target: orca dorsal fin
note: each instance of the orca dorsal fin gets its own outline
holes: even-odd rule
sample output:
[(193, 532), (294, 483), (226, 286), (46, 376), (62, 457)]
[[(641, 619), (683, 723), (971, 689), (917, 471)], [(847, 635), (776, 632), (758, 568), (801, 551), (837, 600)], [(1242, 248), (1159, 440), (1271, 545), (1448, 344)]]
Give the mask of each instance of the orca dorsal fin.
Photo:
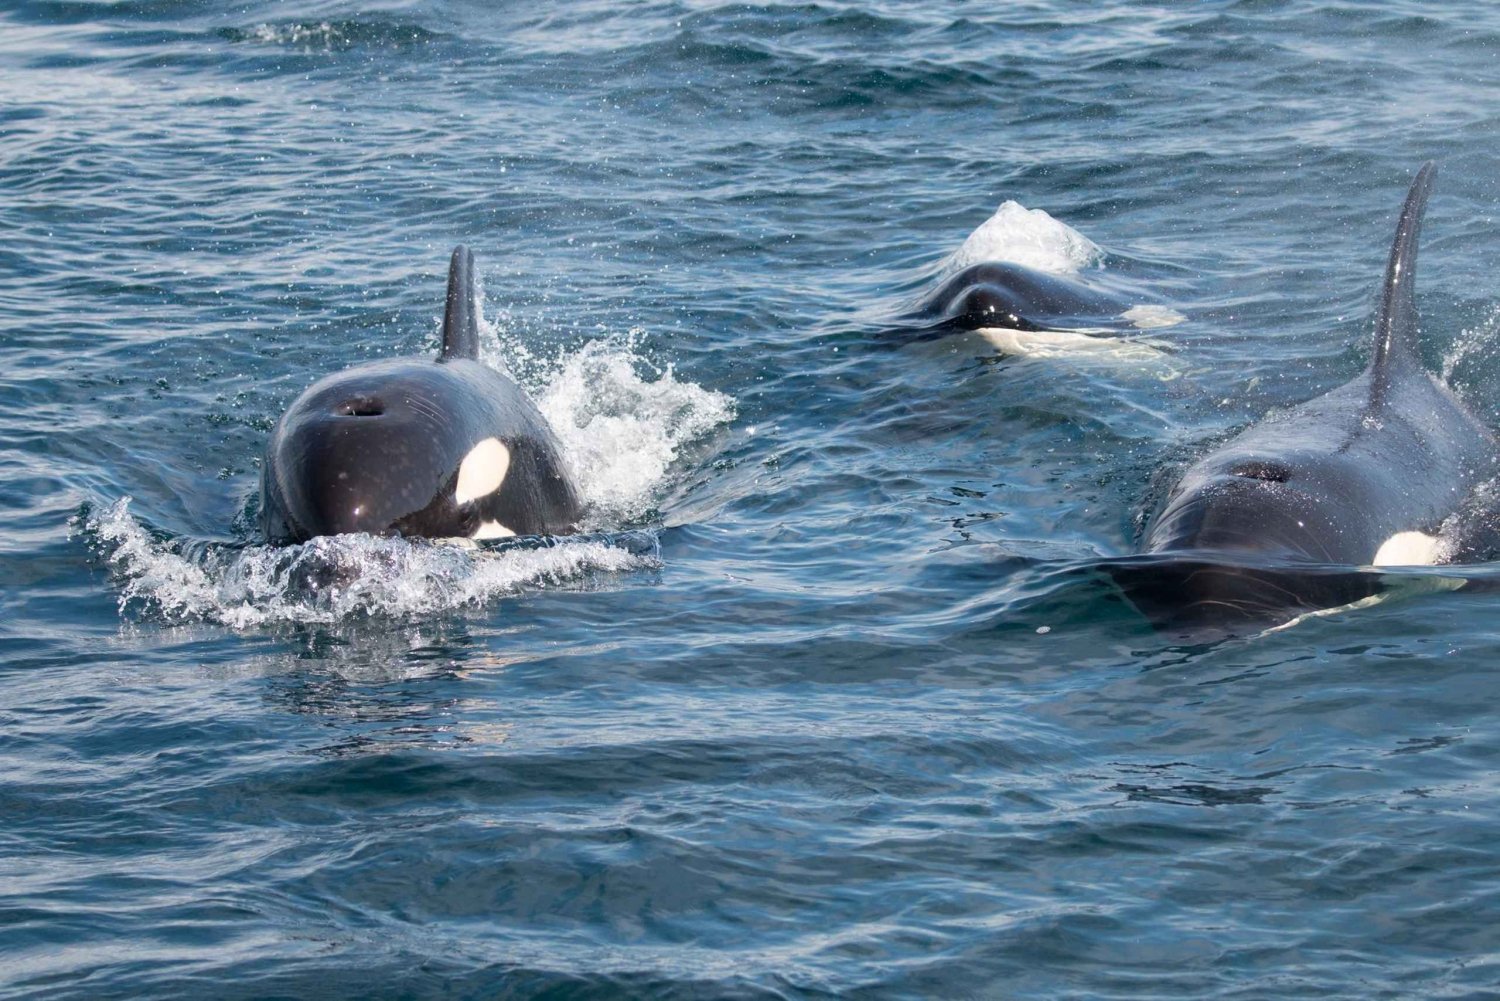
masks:
[(1412, 182), (1399, 219), (1385, 274), (1377, 313), (1373, 356), (1371, 362), (1371, 403), (1379, 403), (1390, 385), (1395, 367), (1399, 364), (1416, 362), (1418, 357), (1418, 322), (1414, 294), (1420, 230), (1437, 169), (1434, 161), (1426, 161)]
[(457, 358), (477, 360), (479, 344), (478, 318), (479, 314), (474, 276), (473, 255), (465, 245), (458, 245), (453, 252), (448, 280), (446, 305), (442, 331), (442, 346), (439, 361)]

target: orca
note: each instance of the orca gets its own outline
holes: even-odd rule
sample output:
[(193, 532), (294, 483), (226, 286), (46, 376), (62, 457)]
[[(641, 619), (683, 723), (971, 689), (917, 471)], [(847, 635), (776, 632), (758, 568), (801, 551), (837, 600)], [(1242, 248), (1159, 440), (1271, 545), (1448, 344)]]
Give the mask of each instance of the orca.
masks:
[(1414, 295), (1419, 232), (1437, 168), (1430, 161), (1417, 172), (1400, 215), (1376, 309), (1372, 356), (1365, 371), (1341, 387), (1255, 424), (1188, 467), (1147, 529), (1135, 568), (1114, 575), (1129, 598), (1153, 620), (1187, 624), (1217, 621), (1287, 619), (1306, 611), (1356, 603), (1379, 592), (1381, 576), (1370, 568), (1437, 564), (1475, 556), (1473, 543), (1452, 548), (1441, 529), (1496, 472), (1497, 437), (1444, 385), (1421, 366), (1418, 353), (1419, 324)]
[(941, 282), (910, 315), (951, 331), (1001, 328), (1031, 332), (1112, 325), (1132, 307), (1130, 302), (1066, 276), (1041, 271), (1012, 262), (996, 261), (968, 265)]
[(903, 341), (928, 341), (967, 331), (978, 335), (1004, 354), (1042, 356), (1098, 353), (1153, 357), (1160, 355), (1150, 344), (1127, 337), (1144, 329), (1180, 323), (1182, 315), (1164, 306), (1137, 302), (1066, 275), (1042, 271), (1011, 261), (991, 261), (967, 265), (946, 278), (900, 320), (917, 328), (916, 336), (904, 335)]
[(478, 361), (479, 335), (473, 256), (467, 247), (458, 246), (451, 259), (440, 351), (436, 359), (396, 359), (360, 365), (319, 379), (292, 402), (271, 433), (262, 467), (260, 527), (271, 544), (299, 543), (316, 536), (355, 533), (419, 537), (484, 539), (573, 532), (582, 508), (554, 434), (535, 405), (513, 380)]

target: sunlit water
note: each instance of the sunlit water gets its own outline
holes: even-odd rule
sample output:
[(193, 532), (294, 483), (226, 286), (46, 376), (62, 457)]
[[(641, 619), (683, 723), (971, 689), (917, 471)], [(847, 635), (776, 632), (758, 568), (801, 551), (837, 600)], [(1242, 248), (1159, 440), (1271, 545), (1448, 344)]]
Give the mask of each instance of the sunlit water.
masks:
[[(1153, 631), (1099, 568), (1130, 551), (1177, 470), (1238, 427), (1349, 380), (1365, 360), (1372, 300), (1407, 182), (1424, 158), (1441, 163), (1418, 271), (1425, 363), (1498, 424), (1500, 16), (1488, 3), (1220, 2), (1174, 5), (506, 5), (144, 2), (17, 3), (0, 10), (0, 608), (0, 993), (36, 997), (1479, 997), (1500, 981), (1495, 591), (1431, 573), (1392, 574), (1382, 600), (1254, 635), (1196, 643)], [(448, 251), (471, 245), (485, 281), (485, 360), (516, 375), (556, 428), (588, 509), (583, 535), (470, 546), (346, 536), (273, 550), (254, 537), (258, 462), (280, 410), (319, 375), (373, 358), (434, 353)], [(945, 273), (997, 257), (1072, 276), (1139, 304), (1128, 329), (1025, 344), (982, 334), (920, 340), (894, 321)]]

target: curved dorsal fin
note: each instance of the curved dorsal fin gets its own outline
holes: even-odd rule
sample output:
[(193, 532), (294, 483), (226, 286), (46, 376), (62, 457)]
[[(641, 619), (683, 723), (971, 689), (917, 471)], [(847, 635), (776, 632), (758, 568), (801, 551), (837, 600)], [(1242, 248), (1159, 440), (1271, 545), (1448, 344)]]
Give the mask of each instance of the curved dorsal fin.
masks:
[(1400, 216), (1383, 283), (1376, 321), (1374, 350), (1371, 362), (1372, 384), (1372, 403), (1379, 403), (1390, 383), (1394, 366), (1407, 362), (1414, 362), (1418, 359), (1417, 337), (1418, 320), (1414, 299), (1415, 277), (1420, 229), (1436, 172), (1435, 162), (1427, 161), (1419, 171), (1410, 188)]
[(478, 318), (479, 311), (473, 273), (473, 255), (466, 246), (460, 245), (453, 250), (448, 281), (446, 305), (442, 333), (442, 347), (439, 360), (458, 358), (477, 359), (479, 343)]

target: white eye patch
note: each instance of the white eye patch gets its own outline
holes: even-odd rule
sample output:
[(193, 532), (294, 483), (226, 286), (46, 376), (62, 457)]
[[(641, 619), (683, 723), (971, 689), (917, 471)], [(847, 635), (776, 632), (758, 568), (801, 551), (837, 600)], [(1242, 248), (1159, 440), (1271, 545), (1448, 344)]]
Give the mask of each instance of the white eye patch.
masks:
[(455, 502), (461, 505), (492, 493), (499, 489), (503, 483), (510, 463), (510, 451), (497, 438), (489, 437), (480, 442), (471, 449), (460, 465), (455, 492)]
[(1439, 539), (1418, 531), (1408, 531), (1395, 534), (1381, 546), (1372, 561), (1371, 566), (1410, 566), (1433, 565), (1438, 561), (1439, 549)]

